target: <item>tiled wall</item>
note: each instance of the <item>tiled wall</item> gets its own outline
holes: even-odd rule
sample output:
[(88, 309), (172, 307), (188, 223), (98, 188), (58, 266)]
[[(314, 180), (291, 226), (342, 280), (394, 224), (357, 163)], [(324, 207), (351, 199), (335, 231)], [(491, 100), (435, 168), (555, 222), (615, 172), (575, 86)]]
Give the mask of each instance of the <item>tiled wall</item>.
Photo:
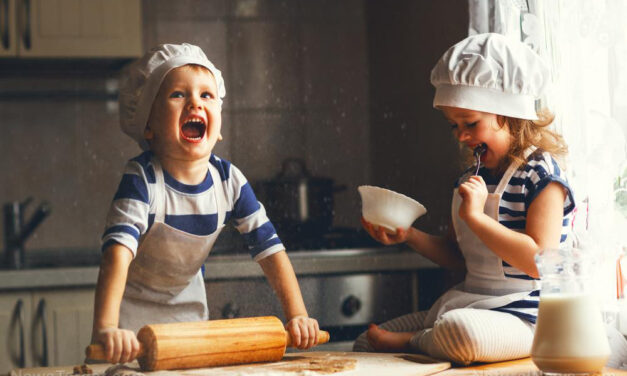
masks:
[(442, 233), (450, 223), (450, 209), (453, 185), (461, 170), (458, 143), (451, 134), (451, 127), (440, 112), (432, 107), (434, 90), (430, 82), (430, 71), (447, 48), (468, 35), (468, 2), (455, 0), (422, 1), (400, 0), (394, 2), (394, 7), (383, 1), (367, 1), (368, 48), (369, 52), (371, 125), (371, 154), (378, 157), (372, 159), (372, 184), (389, 187), (412, 197), (421, 202), (428, 210), (426, 215), (417, 220), (416, 226), (431, 233)]
[[(214, 151), (238, 166), (252, 182), (273, 177), (279, 172), (282, 160), (289, 157), (303, 157), (312, 175), (329, 177), (350, 188), (336, 195), (336, 225), (358, 227), (360, 201), (355, 187), (369, 181), (371, 161), (369, 118), (369, 77), (365, 7), (363, 0), (144, 0), (144, 46), (148, 48), (159, 43), (189, 42), (201, 46), (225, 76), (227, 95), (223, 111), (223, 140)], [(43, 71), (20, 74), (0, 71), (0, 89), (25, 92), (20, 97), (0, 99), (0, 202), (20, 200), (33, 195), (35, 203), (46, 199), (52, 204), (52, 213), (25, 246), (30, 249), (77, 247), (97, 248), (108, 206), (117, 186), (125, 161), (139, 153), (138, 147), (119, 130), (117, 110), (108, 100), (89, 97), (89, 93), (102, 93), (113, 73), (95, 71), (90, 74), (71, 74)], [(61, 91), (74, 92), (75, 96), (53, 95)]]

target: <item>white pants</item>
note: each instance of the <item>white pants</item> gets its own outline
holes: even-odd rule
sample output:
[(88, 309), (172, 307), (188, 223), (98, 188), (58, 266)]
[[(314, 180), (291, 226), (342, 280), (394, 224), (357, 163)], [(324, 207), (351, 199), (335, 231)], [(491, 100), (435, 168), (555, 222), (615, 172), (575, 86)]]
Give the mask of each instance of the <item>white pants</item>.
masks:
[[(380, 328), (394, 332), (411, 332), (415, 333), (410, 340), (409, 346), (415, 353), (425, 353), (433, 357), (447, 360), (462, 364), (469, 364), (475, 362), (489, 362), (502, 361), (521, 358), (529, 356), (533, 339), (534, 325), (508, 313), (480, 309), (462, 308), (452, 310), (442, 315), (435, 323), (433, 328), (424, 328), (423, 323), (428, 311), (418, 312), (402, 316), (381, 324)], [(375, 351), (368, 342), (366, 333), (362, 333), (355, 342), (353, 351)]]

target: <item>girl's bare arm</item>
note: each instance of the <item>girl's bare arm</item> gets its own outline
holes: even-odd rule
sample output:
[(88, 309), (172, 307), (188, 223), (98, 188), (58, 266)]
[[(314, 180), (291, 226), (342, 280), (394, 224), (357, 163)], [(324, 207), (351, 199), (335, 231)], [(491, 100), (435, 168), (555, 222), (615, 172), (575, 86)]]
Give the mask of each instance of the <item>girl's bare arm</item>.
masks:
[(428, 234), (413, 227), (406, 229), (398, 228), (395, 234), (388, 233), (381, 227), (373, 225), (362, 218), (362, 225), (373, 238), (385, 245), (396, 244), (405, 242), (413, 249), (430, 260), (443, 267), (452, 270), (463, 270), (465, 267), (464, 259), (459, 250), (455, 238), (452, 224), (450, 224), (448, 233), (444, 236), (437, 236)]
[(538, 278), (538, 273), (534, 258), (536, 253), (543, 248), (559, 246), (563, 217), (563, 207), (566, 194), (561, 184), (553, 182), (546, 186), (534, 200), (528, 208), (527, 215), (525, 233), (516, 232), (506, 227), (483, 213), (477, 211), (465, 219), (471, 229), (494, 253), (506, 262), (534, 278)]

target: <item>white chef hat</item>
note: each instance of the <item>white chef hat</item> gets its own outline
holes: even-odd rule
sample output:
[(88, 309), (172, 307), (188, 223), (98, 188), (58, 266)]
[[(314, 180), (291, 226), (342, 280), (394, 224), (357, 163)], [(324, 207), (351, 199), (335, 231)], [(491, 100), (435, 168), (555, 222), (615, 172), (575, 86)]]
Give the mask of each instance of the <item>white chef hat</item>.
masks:
[(497, 114), (517, 118), (534, 120), (538, 119), (535, 106), (535, 100), (541, 97), (549, 81), (549, 68), (540, 56), (523, 43), (497, 33), (484, 33), (470, 36), (449, 48), (438, 61), (431, 72), (431, 82), (436, 89), (433, 105), (456, 107)]
[(137, 142), (144, 151), (150, 147), (144, 137), (144, 131), (149, 117), (153, 102), (165, 77), (172, 69), (189, 64), (195, 64), (207, 68), (213, 75), (216, 81), (220, 104), (222, 104), (222, 99), (225, 95), (225, 86), (221, 73), (208, 59), (200, 47), (184, 43), (182, 44), (162, 44), (150, 50), (141, 58), (127, 68), (121, 80), (119, 94), (120, 125), (123, 131)]

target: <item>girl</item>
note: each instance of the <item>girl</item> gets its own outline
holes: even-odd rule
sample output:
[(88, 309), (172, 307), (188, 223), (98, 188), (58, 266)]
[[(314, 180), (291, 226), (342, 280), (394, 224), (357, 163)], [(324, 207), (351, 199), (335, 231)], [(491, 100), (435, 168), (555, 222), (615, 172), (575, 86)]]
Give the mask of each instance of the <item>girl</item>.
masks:
[(539, 249), (558, 246), (565, 240), (574, 206), (572, 192), (555, 158), (563, 157), (567, 149), (561, 137), (545, 128), (553, 119), (547, 112), (536, 114), (535, 99), (540, 97), (548, 80), (548, 69), (539, 56), (525, 45), (498, 34), (481, 34), (471, 36), (451, 47), (441, 58), (431, 72), (431, 81), (436, 89), (434, 107), (440, 110), (451, 125), (453, 134), (461, 144), (471, 150), (480, 150), (481, 167), (475, 176), (475, 168), (469, 168), (456, 183), (453, 195), (451, 233), (443, 237), (429, 235), (412, 227), (390, 234), (362, 219), (364, 226), (371, 236), (385, 244), (406, 243), (418, 252), (444, 267), (453, 269), (466, 267), (465, 281), (445, 293), (428, 312), (419, 312), (397, 318), (378, 326), (374, 325), (357, 339), (354, 350), (369, 351), (423, 352), (433, 356), (461, 363), (501, 361), (529, 356), (532, 342), (539, 297), (538, 272), (533, 258)]

